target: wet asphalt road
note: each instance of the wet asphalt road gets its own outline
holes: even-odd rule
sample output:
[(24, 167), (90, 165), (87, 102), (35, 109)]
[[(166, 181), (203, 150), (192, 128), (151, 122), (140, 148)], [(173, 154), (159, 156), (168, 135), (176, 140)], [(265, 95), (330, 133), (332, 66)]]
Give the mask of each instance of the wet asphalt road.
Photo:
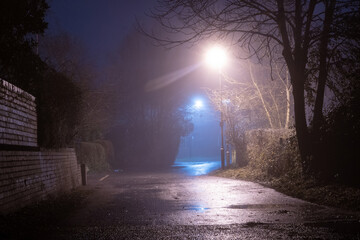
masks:
[(87, 197), (82, 206), (69, 217), (67, 222), (58, 226), (44, 237), (51, 239), (360, 239), (360, 214), (346, 212), (322, 206), (312, 204), (298, 199), (292, 198), (255, 183), (209, 176), (192, 176), (179, 168), (154, 173), (148, 172), (120, 172), (111, 174), (107, 177), (101, 176), (89, 176), (88, 186), (82, 188), (92, 193)]

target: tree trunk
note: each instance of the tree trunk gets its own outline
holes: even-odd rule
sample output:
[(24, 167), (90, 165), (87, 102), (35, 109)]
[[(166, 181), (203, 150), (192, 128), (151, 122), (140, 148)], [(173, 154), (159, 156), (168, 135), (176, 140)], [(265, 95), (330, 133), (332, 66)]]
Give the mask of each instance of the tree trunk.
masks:
[(300, 77), (296, 76), (291, 76), (293, 84), (294, 107), (295, 125), (296, 132), (298, 143), (302, 164), (302, 170), (305, 175), (309, 175), (311, 172), (311, 151), (310, 147), (311, 145), (309, 133), (306, 121), (305, 107), (304, 92), (304, 88), (303, 81)]
[(270, 91), (269, 93), (273, 102), (273, 104), (274, 104), (277, 117), (278, 125), (279, 128), (283, 128), (282, 124), (280, 111), (275, 97), (274, 94)]
[(272, 122), (271, 116), (267, 107), (261, 91), (258, 86), (258, 85), (255, 80), (255, 78), (253, 74), (251, 64), (248, 59), (247, 63), (248, 62), (249, 69), (250, 75), (250, 79), (251, 77), (252, 82), (256, 89), (259, 97), (262, 103), (262, 105), (264, 109), (269, 122), (270, 128), (274, 129), (274, 126)]
[(291, 87), (289, 85), (289, 78), (288, 80), (289, 76), (288, 71), (286, 73), (286, 85), (285, 85), (287, 101), (286, 113), (286, 117), (285, 126), (286, 129), (289, 128), (290, 116), (291, 97), (290, 94), (291, 96), (290, 90), (291, 92)]
[(317, 141), (319, 137), (318, 137), (323, 117), (323, 112), (324, 94), (326, 83), (328, 70), (327, 69), (328, 47), (329, 42), (330, 26), (332, 22), (336, 0), (331, 0), (325, 9), (325, 14), (324, 25), (321, 37), (320, 44), (319, 52), (320, 56), (319, 63), (319, 73), (317, 91), (314, 109), (313, 126), (312, 132)]
[(293, 88), (294, 106), (295, 126), (299, 149), (301, 157), (303, 174), (308, 175), (310, 172), (311, 155), (310, 148), (311, 144), (310, 142), (309, 133), (306, 120), (305, 105), (304, 91), (305, 73), (306, 59), (304, 56), (307, 50), (301, 48), (301, 31), (302, 27), (301, 2), (300, 0), (296, 0), (295, 5), (296, 5), (295, 18), (295, 30), (294, 35), (295, 47), (294, 52), (290, 43), (289, 34), (287, 30), (284, 4), (284, 0), (277, 0), (278, 10), (277, 21), (283, 42), (283, 55), (289, 70), (291, 82)]
[(278, 67), (276, 64), (276, 70), (278, 77), (282, 82), (286, 93), (286, 106), (285, 119), (284, 128), (287, 129), (289, 128), (290, 120), (291, 101), (291, 89), (292, 89), (291, 85), (289, 81), (289, 72), (290, 71), (286, 70), (285, 80), (281, 75)]

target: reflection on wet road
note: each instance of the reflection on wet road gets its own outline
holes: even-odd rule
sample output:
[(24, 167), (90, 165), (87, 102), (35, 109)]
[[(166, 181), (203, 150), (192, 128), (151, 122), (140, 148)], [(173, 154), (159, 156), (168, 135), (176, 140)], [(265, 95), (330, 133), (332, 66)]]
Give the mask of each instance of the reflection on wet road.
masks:
[(184, 173), (187, 175), (192, 176), (196, 176), (205, 175), (221, 167), (221, 162), (219, 161), (208, 161), (190, 162), (186, 162), (176, 161), (173, 166), (173, 169), (177, 170), (179, 172)]

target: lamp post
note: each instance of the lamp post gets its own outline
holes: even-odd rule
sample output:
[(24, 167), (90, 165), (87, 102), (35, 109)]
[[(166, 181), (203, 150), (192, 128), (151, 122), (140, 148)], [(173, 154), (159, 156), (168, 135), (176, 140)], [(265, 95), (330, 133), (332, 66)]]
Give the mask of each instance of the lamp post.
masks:
[[(191, 108), (193, 109), (193, 113), (195, 116), (197, 115), (200, 116), (199, 112), (204, 106), (203, 101), (200, 99), (196, 99), (194, 102), (194, 103)], [(194, 135), (196, 135), (196, 132), (194, 132), (191, 137), (190, 144), (190, 161), (192, 157), (192, 152), (194, 140), (195, 139)], [(195, 146), (195, 154), (197, 149), (196, 148), (196, 143)], [(195, 121), (199, 121), (196, 119), (195, 117)], [(195, 113), (196, 113), (198, 114), (195, 115)], [(196, 139), (195, 141), (197, 141)]]
[(206, 60), (207, 64), (213, 68), (217, 69), (219, 78), (220, 86), (220, 117), (221, 139), (221, 168), (223, 169), (225, 168), (225, 164), (224, 143), (224, 134), (223, 132), (224, 128), (223, 109), (222, 82), (222, 67), (225, 65), (226, 61), (226, 52), (223, 48), (219, 46), (215, 46), (208, 51), (206, 56)]

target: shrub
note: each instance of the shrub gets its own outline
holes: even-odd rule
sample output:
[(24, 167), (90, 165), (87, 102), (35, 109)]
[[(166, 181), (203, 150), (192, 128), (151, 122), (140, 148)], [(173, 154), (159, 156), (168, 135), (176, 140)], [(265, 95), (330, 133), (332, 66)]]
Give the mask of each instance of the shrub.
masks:
[(73, 140), (77, 134), (80, 122), (81, 90), (73, 81), (62, 74), (49, 70), (42, 81), (41, 85), (39, 86), (37, 98), (38, 124), (38, 134), (39, 146), (49, 148), (57, 148), (66, 147), (73, 144)]
[(301, 164), (296, 138), (292, 130), (284, 129), (261, 129), (259, 130), (254, 130), (247, 132), (245, 136), (246, 142), (246, 155), (249, 167), (261, 173), (264, 177), (268, 179), (281, 177), (286, 175), (290, 175), (297, 178), (301, 178)]
[(102, 145), (102, 144), (98, 143), (86, 142), (82, 142), (76, 145), (76, 154), (79, 162), (82, 163), (86, 164), (90, 171), (96, 172), (100, 171), (104, 171), (109, 169), (109, 165), (107, 161), (106, 160), (106, 151)]
[(324, 127), (322, 130), (322, 148), (324, 149), (322, 152), (323, 161), (321, 166), (322, 170), (326, 175), (328, 179), (326, 180), (338, 181), (355, 186), (360, 187), (360, 180), (359, 176), (360, 166), (360, 150), (359, 146), (360, 132), (360, 113), (359, 109), (360, 103), (360, 84), (355, 85), (354, 83), (355, 88), (347, 98), (341, 103), (329, 111), (326, 116)]
[(101, 145), (103, 147), (105, 155), (105, 161), (111, 164), (112, 163), (114, 162), (115, 158), (113, 145), (111, 141), (107, 140), (96, 140), (95, 143), (97, 143)]

